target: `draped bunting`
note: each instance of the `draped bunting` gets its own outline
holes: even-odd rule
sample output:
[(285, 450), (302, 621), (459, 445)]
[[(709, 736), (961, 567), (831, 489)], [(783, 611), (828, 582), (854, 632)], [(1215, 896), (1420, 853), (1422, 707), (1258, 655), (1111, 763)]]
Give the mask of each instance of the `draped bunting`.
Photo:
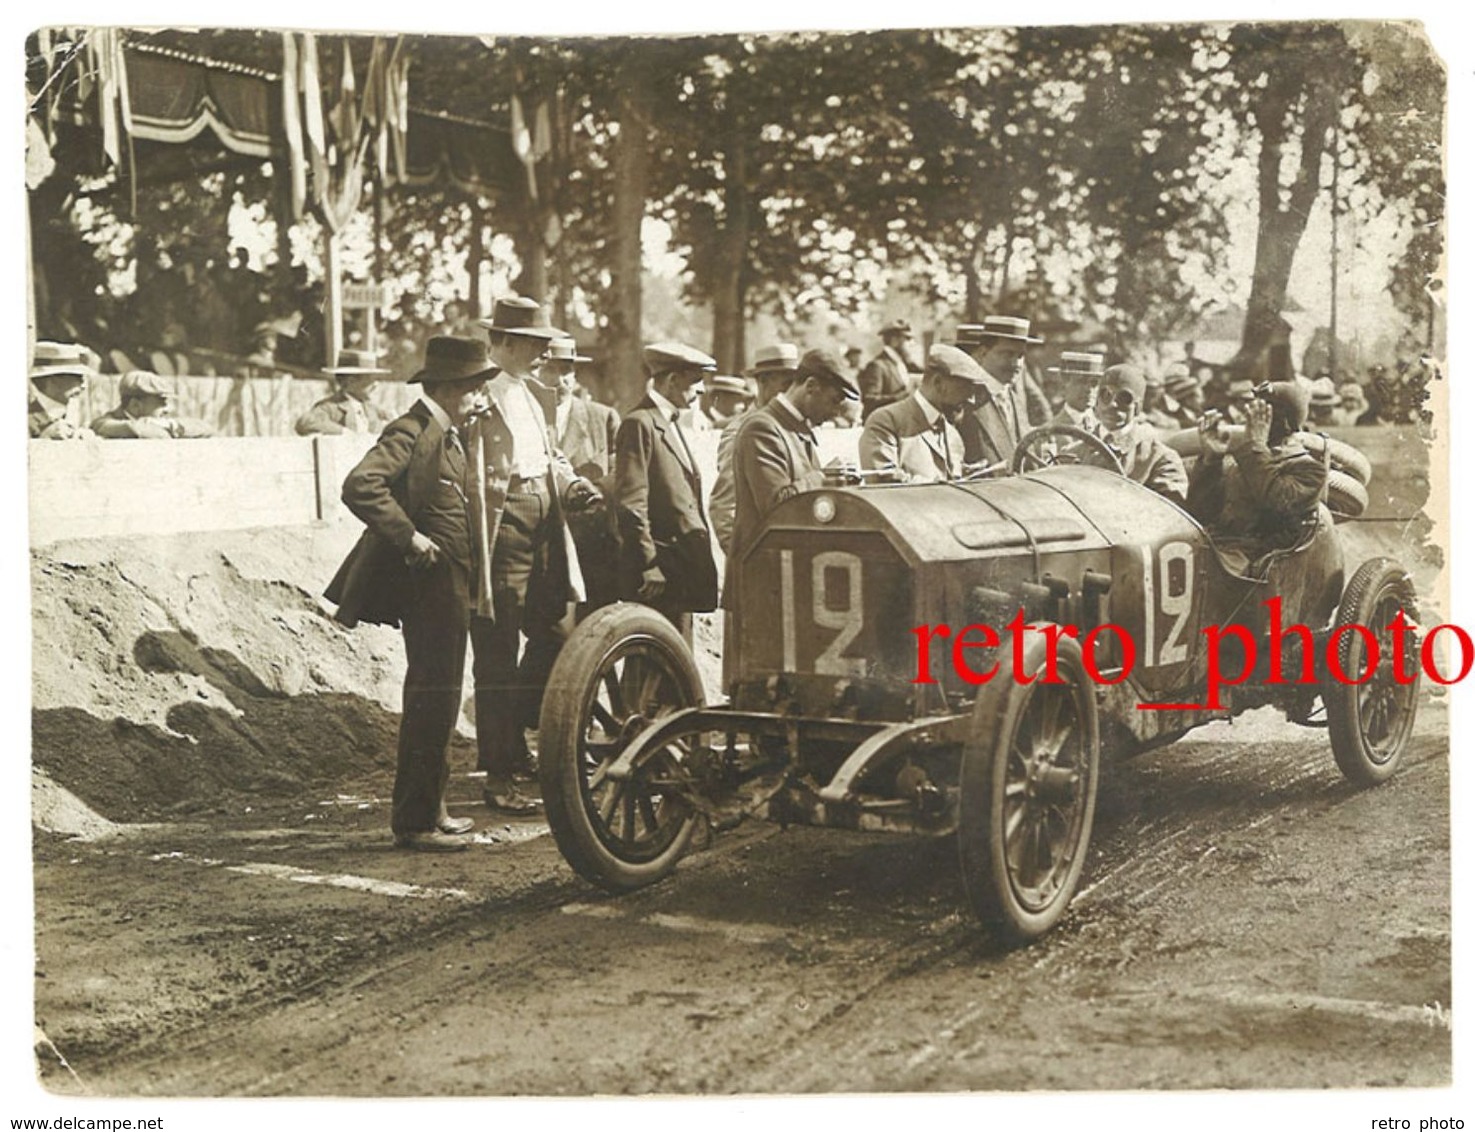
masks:
[[(117, 77), (99, 69), (105, 149), (116, 165), (120, 160), (108, 141), (109, 120), (120, 122), (125, 135), (171, 143), (188, 143), (208, 128), (227, 149), (250, 156), (269, 157), (272, 152), (271, 84), (263, 74), (246, 69), (211, 66), (205, 61), (140, 48), (127, 50), (125, 68), (121, 46), (114, 56), (117, 73), (126, 72), (126, 83), (120, 83), (116, 115), (108, 106), (107, 85)], [(95, 28), (88, 42), (103, 32), (116, 41), (116, 31)]]

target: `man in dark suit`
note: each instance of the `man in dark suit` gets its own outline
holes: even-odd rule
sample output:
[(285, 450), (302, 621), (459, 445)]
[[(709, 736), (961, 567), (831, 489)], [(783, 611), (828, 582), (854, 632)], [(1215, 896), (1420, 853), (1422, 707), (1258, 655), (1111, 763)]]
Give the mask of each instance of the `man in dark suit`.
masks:
[(531, 299), (515, 296), (496, 301), (491, 318), (480, 322), (488, 331), (491, 358), (501, 371), (486, 386), (487, 408), (467, 422), (467, 437), (473, 472), (471, 510), (477, 539), (490, 549), (481, 561), (471, 628), (479, 766), (487, 775), (483, 798), (490, 809), (519, 816), (536, 812), (540, 804), (521, 790), (515, 779), (531, 777), (532, 761), (524, 730), (536, 726), (547, 676), (566, 637), (568, 603), (584, 599), (582, 575), (565, 514), (589, 507), (598, 497), (598, 488), (575, 472), (551, 439), (557, 396), (533, 374), (553, 339), (567, 337), (549, 326), (543, 309)]
[(862, 397), (861, 408), (862, 419), (881, 406), (904, 398), (909, 390), (909, 366), (906, 354), (906, 344), (913, 336), (909, 323), (904, 320), (896, 320), (881, 330), (882, 350), (860, 371), (859, 382)]
[(539, 379), (557, 391), (554, 431), (557, 449), (565, 456), (576, 474), (587, 478), (599, 488), (600, 500), (586, 511), (568, 514), (567, 522), (575, 544), (586, 591), (585, 600), (577, 605), (577, 619), (619, 599), (617, 575), (618, 539), (612, 508), (607, 504), (613, 489), (614, 450), (620, 415), (612, 408), (580, 395), (576, 366), (592, 359), (577, 352), (577, 344), (573, 338), (553, 338), (539, 372)]
[(985, 377), (981, 367), (959, 348), (937, 343), (929, 351), (927, 368), (919, 388), (909, 397), (878, 409), (867, 419), (859, 443), (860, 468), (888, 472), (898, 482), (943, 482), (961, 477), (964, 470), (964, 445), (954, 422), (975, 402)]
[(716, 473), (709, 501), (709, 513), (713, 532), (724, 553), (730, 550), (735, 519), (736, 483), (733, 468), (733, 449), (738, 429), (745, 418), (769, 403), (793, 381), (799, 360), (799, 353), (794, 345), (786, 342), (760, 347), (748, 375), (756, 383), (756, 397), (751, 408), (726, 423), (719, 438), (716, 457)]
[(664, 342), (645, 346), (644, 361), (651, 378), (647, 395), (623, 420), (617, 433), (614, 502), (621, 539), (621, 592), (626, 599), (644, 602), (662, 613), (689, 638), (690, 613), (715, 609), (718, 601), (718, 580), (708, 519), (703, 504), (700, 474), (678, 417), (693, 403), (705, 375), (715, 370), (714, 359), (682, 343)]
[(1033, 426), (1044, 423), (1050, 416), (1048, 402), (1025, 370), (1026, 347), (1044, 340), (1030, 335), (1030, 320), (1011, 316), (987, 316), (981, 324), (966, 324), (958, 326), (956, 346), (970, 353), (987, 374), (978, 406), (964, 415), (960, 425), (969, 464), (1007, 465), (1021, 436)]
[(447, 745), (459, 714), (476, 553), (467, 511), (467, 458), (457, 430), (476, 406), (482, 384), (492, 369), (481, 342), (440, 336), (427, 342), (424, 368), (409, 381), (423, 384), (422, 396), (406, 413), (392, 422), (343, 483), (343, 502), (368, 528), (324, 593), (337, 606), (336, 619), (350, 627), (362, 621), (402, 626), (407, 662), (391, 820), (397, 846), (426, 851), (463, 850), (471, 821), (448, 816), (443, 797), (448, 776)]

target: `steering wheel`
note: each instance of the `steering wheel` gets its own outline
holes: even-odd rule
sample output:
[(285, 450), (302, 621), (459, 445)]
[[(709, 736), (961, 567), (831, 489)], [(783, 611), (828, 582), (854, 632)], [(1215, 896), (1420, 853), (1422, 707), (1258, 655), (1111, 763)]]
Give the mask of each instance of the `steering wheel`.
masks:
[(1021, 437), (1011, 457), (1010, 468), (1016, 474), (1053, 466), (1089, 464), (1107, 469), (1121, 475), (1125, 474), (1121, 460), (1115, 451), (1101, 438), (1075, 425), (1049, 423), (1032, 429)]

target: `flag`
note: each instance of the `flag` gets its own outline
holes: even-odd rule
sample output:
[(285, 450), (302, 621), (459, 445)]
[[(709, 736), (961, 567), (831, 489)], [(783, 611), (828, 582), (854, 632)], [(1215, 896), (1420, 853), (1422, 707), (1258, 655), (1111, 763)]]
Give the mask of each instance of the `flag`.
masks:
[(299, 54), (295, 34), (289, 31), (283, 33), (282, 103), (291, 189), (292, 215), (294, 219), (301, 219), (306, 197), (306, 165), (301, 120), (302, 106), (299, 88), (300, 72)]

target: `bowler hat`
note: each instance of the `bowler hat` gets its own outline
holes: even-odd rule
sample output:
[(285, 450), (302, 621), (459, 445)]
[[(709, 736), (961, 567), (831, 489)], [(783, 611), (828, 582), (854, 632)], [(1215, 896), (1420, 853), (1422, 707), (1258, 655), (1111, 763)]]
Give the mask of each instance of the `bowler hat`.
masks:
[(28, 376), (33, 379), (49, 376), (71, 375), (86, 378), (94, 373), (89, 351), (82, 345), (47, 341), (39, 341), (35, 344), (32, 367)]
[(591, 362), (591, 358), (577, 353), (577, 343), (573, 338), (561, 337), (551, 340), (545, 360), (567, 361), (572, 363)]
[(119, 380), (118, 393), (120, 403), (137, 396), (152, 396), (168, 398), (174, 396), (174, 391), (167, 379), (153, 372), (138, 370), (134, 370), (123, 375)]
[(324, 367), (324, 373), (342, 377), (376, 375), (385, 375), (391, 373), (389, 369), (380, 366), (378, 355), (372, 351), (344, 348), (339, 350), (336, 366)]
[(1030, 319), (1008, 316), (986, 316), (981, 324), (960, 324), (957, 329), (956, 345), (963, 348), (974, 348), (989, 344), (991, 340), (1015, 341), (1030, 344), (1040, 344), (1044, 339), (1030, 336)]
[(929, 372), (934, 372), (962, 379), (981, 386), (987, 381), (987, 375), (980, 365), (964, 351), (953, 346), (941, 343), (935, 343), (929, 349), (927, 359)]
[(643, 350), (643, 359), (647, 368), (653, 375), (676, 371), (694, 370), (703, 371), (716, 371), (716, 361), (710, 356), (682, 343), (668, 341), (648, 344)]
[(1331, 377), (1320, 377), (1312, 383), (1310, 391), (1310, 405), (1324, 407), (1337, 405), (1338, 395), (1336, 387)]
[(549, 326), (547, 313), (540, 304), (529, 298), (518, 296), (511, 296), (496, 301), (490, 319), (479, 319), (479, 324), (491, 332), (543, 339), (551, 339), (567, 337), (564, 332)]
[(760, 376), (766, 373), (791, 373), (798, 367), (799, 353), (797, 347), (789, 343), (779, 343), (759, 348), (755, 355), (754, 363), (749, 373), (754, 376)]
[(862, 398), (860, 387), (834, 352), (826, 349), (813, 349), (803, 354), (796, 371), (796, 380), (801, 381), (810, 377), (815, 377), (838, 385), (847, 400), (858, 401)]
[(420, 371), (407, 380), (411, 383), (429, 384), (465, 380), (476, 377), (490, 376), (498, 370), (488, 356), (486, 344), (478, 339), (471, 339), (449, 336), (435, 336), (426, 342), (424, 365)]

